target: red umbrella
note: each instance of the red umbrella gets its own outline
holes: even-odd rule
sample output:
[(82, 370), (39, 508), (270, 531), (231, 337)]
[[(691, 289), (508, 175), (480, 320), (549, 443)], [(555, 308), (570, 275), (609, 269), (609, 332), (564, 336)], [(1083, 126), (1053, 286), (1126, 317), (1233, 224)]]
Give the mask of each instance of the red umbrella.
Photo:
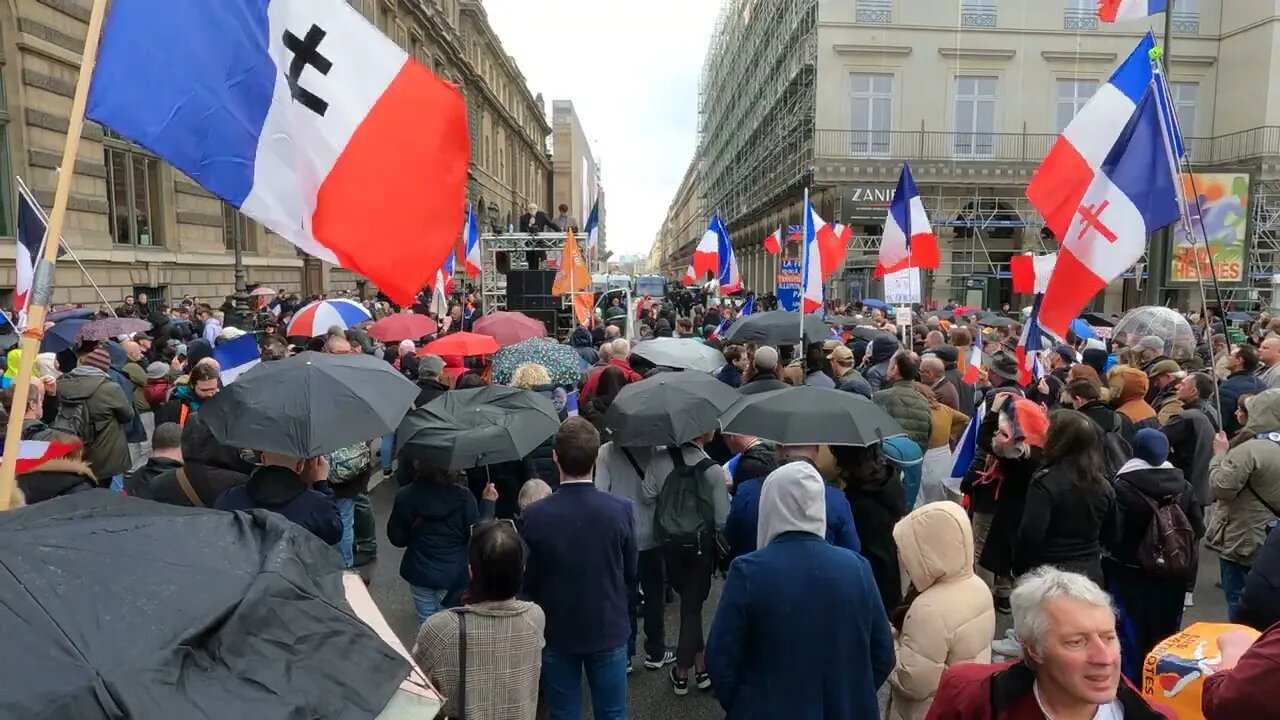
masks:
[(476, 320), (472, 328), (472, 332), (491, 337), (497, 341), (500, 346), (504, 347), (516, 344), (532, 338), (547, 337), (546, 326), (540, 321), (518, 312), (498, 311)]
[(954, 316), (958, 318), (971, 313), (980, 312), (981, 309), (970, 306), (959, 306), (953, 309)]
[(418, 351), (417, 356), (432, 355), (444, 356), (448, 355), (459, 356), (471, 356), (492, 354), (497, 352), (500, 348), (497, 341), (491, 336), (465, 332), (458, 332), (431, 342)]
[(384, 318), (374, 323), (368, 331), (368, 336), (383, 343), (398, 342), (405, 339), (416, 340), (437, 331), (438, 327), (437, 323), (425, 314), (399, 313)]

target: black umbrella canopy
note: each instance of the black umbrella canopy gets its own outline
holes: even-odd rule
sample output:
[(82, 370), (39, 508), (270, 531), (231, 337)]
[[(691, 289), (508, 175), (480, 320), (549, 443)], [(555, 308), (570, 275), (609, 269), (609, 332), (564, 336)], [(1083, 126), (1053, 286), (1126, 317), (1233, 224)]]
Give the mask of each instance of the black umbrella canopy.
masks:
[(1015, 325), (1018, 321), (1007, 317), (992, 314), (979, 318), (978, 323), (979, 325), (991, 327), (1003, 327)]
[(0, 632), (6, 640), (0, 644), (0, 717), (99, 720), (122, 718), (230, 718), (259, 719), (375, 717), (409, 673), (409, 664), (351, 612), (343, 592), (339, 555), (308, 531), (272, 512), (235, 513), (179, 507), (96, 490), (60, 497), (0, 515)]
[(873, 340), (880, 334), (885, 332), (876, 327), (866, 326), (856, 326), (848, 329), (853, 338), (865, 340), (869, 342)]
[(792, 388), (744, 396), (722, 416), (721, 421), (723, 432), (758, 437), (785, 445), (813, 445), (817, 444), (863, 446), (873, 444), (887, 437), (905, 434), (900, 425), (875, 403), (852, 393), (808, 386)]
[(614, 431), (613, 441), (619, 445), (631, 447), (651, 447), (683, 444), (717, 427), (720, 415), (742, 397), (736, 390), (708, 374), (696, 372), (666, 372), (629, 384), (620, 391), (604, 417), (607, 426)]
[(386, 362), (364, 354), (335, 355), (304, 351), (290, 358), (256, 365), (200, 408), (200, 414), (219, 442), (234, 447), (274, 452), (300, 458), (317, 457), (352, 444), (385, 435), (396, 428), (414, 401), (419, 389)]
[(480, 388), (450, 391), (405, 416), (397, 432), (399, 447), (408, 455), (450, 470), (459, 470), (522, 459), (555, 433), (560, 425), (559, 416), (551, 400), (538, 393), (499, 385), (490, 385)]
[[(759, 345), (797, 345), (800, 341), (802, 318), (796, 313), (784, 311), (769, 311), (748, 315), (735, 321), (726, 334), (726, 343), (753, 343)], [(803, 318), (804, 338), (807, 343), (821, 342), (833, 333), (819, 316), (806, 314)]]

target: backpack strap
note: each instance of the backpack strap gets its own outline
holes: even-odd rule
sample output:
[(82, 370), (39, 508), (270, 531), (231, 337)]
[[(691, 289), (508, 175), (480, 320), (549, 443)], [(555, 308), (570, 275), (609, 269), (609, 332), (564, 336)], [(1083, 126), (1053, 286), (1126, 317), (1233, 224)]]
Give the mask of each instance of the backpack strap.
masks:
[(206, 506), (194, 489), (184, 468), (181, 467), (176, 469), (176, 476), (180, 487), (184, 494), (194, 507), (202, 508)]
[(622, 452), (639, 478), (643, 479), (645, 475), (644, 471), (640, 466), (638, 462), (628, 448), (622, 448)]

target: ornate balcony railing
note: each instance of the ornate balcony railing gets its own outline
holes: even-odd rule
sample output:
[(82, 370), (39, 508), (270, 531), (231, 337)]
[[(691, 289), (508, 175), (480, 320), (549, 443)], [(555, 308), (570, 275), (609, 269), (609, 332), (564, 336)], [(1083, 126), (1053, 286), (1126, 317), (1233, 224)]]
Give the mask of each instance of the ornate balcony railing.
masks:
[(1064, 29), (1073, 31), (1084, 30), (1096, 30), (1100, 24), (1096, 10), (1069, 7), (1065, 9), (1063, 25)]
[(860, 23), (887, 24), (892, 23), (892, 0), (857, 0), (855, 15), (856, 21)]

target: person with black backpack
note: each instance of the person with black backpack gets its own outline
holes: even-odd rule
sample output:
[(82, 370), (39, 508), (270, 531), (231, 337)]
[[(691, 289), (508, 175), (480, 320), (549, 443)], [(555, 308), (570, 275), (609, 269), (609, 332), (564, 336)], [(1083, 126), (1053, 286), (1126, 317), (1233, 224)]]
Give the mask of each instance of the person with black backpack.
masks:
[(1101, 459), (1104, 473), (1109, 480), (1114, 478), (1124, 464), (1133, 457), (1130, 439), (1133, 435), (1132, 425), (1126, 417), (1117, 412), (1101, 399), (1101, 388), (1099, 384), (1087, 378), (1079, 378), (1068, 383), (1064, 391), (1066, 398), (1075, 409), (1090, 418), (1097, 426), (1100, 436)]
[(1203, 511), (1193, 488), (1180, 470), (1169, 462), (1170, 443), (1162, 432), (1150, 428), (1137, 431), (1133, 444), (1135, 457), (1124, 465), (1114, 482), (1117, 518), (1113, 534), (1105, 540), (1109, 554), (1104, 560), (1109, 589), (1118, 609), (1123, 673), (1136, 684), (1142, 676), (1142, 662), (1155, 645), (1180, 629), (1184, 609), (1183, 596), (1189, 581), (1195, 578), (1198, 568), (1198, 545), (1204, 534)]
[(676, 695), (687, 695), (691, 679), (699, 690), (710, 690), (712, 680), (706, 670), (702, 618), (702, 606), (709, 594), (713, 571), (717, 563), (721, 537), (729, 510), (728, 476), (726, 471), (706, 454), (704, 446), (714, 438), (714, 431), (709, 431), (685, 445), (657, 450), (646, 469), (641, 488), (646, 500), (655, 504), (653, 530), (655, 539), (662, 550), (669, 581), (680, 597), (680, 627), (675, 663), (669, 674)]
[(79, 437), (84, 444), (84, 457), (92, 469), (100, 487), (107, 487), (115, 476), (122, 476), (129, 468), (130, 460), (124, 427), (135, 415), (133, 402), (108, 373), (111, 367), (111, 359), (106, 347), (88, 342), (77, 351), (78, 366), (58, 380), (58, 414), (50, 424), (51, 429)]

